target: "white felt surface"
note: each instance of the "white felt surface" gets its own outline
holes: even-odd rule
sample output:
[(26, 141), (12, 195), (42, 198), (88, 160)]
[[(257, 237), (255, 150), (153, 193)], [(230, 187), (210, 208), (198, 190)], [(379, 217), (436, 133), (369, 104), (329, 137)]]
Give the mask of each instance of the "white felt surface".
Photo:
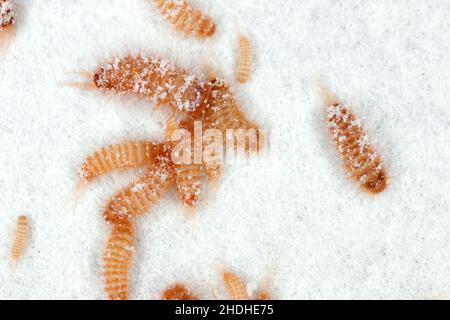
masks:
[[(196, 218), (189, 218), (172, 191), (146, 216), (137, 220), (138, 237), (130, 290), (132, 299), (154, 299), (170, 283), (183, 280), (202, 297), (209, 298), (211, 285), (220, 297), (225, 297), (218, 273), (225, 268), (232, 268), (246, 280), (253, 291), (268, 278), (273, 278), (273, 297), (280, 299), (353, 298), (419, 298), (450, 297), (450, 19), (449, 0), (369, 1), (343, 0), (190, 1), (210, 14), (218, 24), (215, 38), (205, 41), (184, 38), (162, 19), (150, 0), (42, 0), (17, 2), (19, 6), (15, 41), (0, 65), (0, 299), (103, 299), (101, 258), (108, 229), (101, 216), (102, 205), (109, 196), (138, 176), (138, 172), (114, 174), (101, 179), (86, 188), (76, 204), (73, 199), (77, 171), (85, 156), (101, 146), (127, 138), (162, 138), (164, 113), (152, 112), (148, 102), (63, 87), (58, 82), (80, 80), (77, 71), (93, 71), (97, 65), (116, 54), (142, 51), (176, 59), (183, 66), (200, 69), (209, 64), (229, 80), (248, 115), (264, 127), (277, 131), (278, 145), (270, 153), (246, 164), (229, 164), (219, 184), (210, 189), (200, 203)], [(389, 171), (392, 183), (384, 193), (374, 197), (362, 193), (352, 181), (347, 179), (321, 121), (324, 110), (317, 88), (318, 80), (326, 84), (362, 118)], [(249, 84), (239, 86), (234, 79), (238, 33), (248, 35), (255, 44), (255, 69)], [(16, 217), (23, 212), (29, 215), (32, 223), (31, 241), (23, 259), (13, 271), (8, 259)]]

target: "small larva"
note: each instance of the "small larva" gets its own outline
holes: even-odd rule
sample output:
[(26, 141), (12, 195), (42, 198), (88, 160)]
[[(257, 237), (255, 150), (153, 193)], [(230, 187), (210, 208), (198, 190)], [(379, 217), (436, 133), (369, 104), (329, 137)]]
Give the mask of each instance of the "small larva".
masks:
[(16, 263), (23, 254), (26, 247), (26, 244), (28, 240), (28, 220), (27, 216), (23, 215), (22, 215), (18, 217), (17, 223), (17, 227), (11, 253), (12, 259)]
[(121, 224), (117, 225), (113, 225), (111, 233), (109, 238), (107, 244), (103, 259), (104, 265), (103, 277), (104, 279), (105, 290), (110, 300), (128, 300), (128, 273), (131, 266), (134, 247), (134, 230), (132, 224), (127, 220), (123, 220)]
[(93, 76), (93, 82), (96, 87), (102, 89), (116, 92), (120, 94), (129, 94), (147, 98), (153, 103), (158, 106), (163, 105), (167, 105), (173, 108), (173, 110), (183, 111), (187, 114), (196, 114), (201, 112), (207, 105), (209, 92), (204, 82), (194, 75), (180, 68), (171, 62), (149, 56), (145, 57), (140, 55), (134, 56), (129, 56), (122, 58), (117, 58), (113, 61), (105, 64), (99, 67)]
[(239, 57), (236, 76), (237, 76), (237, 80), (241, 83), (244, 83), (248, 81), (251, 71), (252, 67), (253, 53), (252, 46), (250, 41), (247, 37), (241, 36), (239, 40)]
[(174, 172), (172, 163), (170, 161), (170, 150), (165, 150), (156, 156), (156, 161), (149, 168), (145, 175), (136, 182), (132, 183), (131, 185), (120, 191), (109, 200), (104, 211), (104, 217), (106, 221), (115, 224), (119, 224), (124, 220), (128, 220), (130, 217), (145, 214), (151, 204), (156, 203), (166, 191), (172, 182)]
[(162, 300), (198, 300), (198, 297), (192, 294), (188, 288), (183, 284), (179, 283), (178, 283), (168, 287), (163, 293), (161, 297)]
[(188, 206), (193, 207), (197, 202), (201, 187), (201, 174), (202, 166), (196, 164), (190, 163), (192, 164), (180, 164), (175, 165), (175, 178), (177, 189), (178, 194), (180, 199)]
[(360, 121), (349, 108), (336, 101), (328, 104), (327, 113), (327, 122), (329, 132), (333, 138), (343, 161), (344, 166), (351, 176), (360, 186), (365, 191), (375, 194), (383, 191), (389, 182), (387, 174), (379, 155), (370, 143)]
[(210, 17), (203, 14), (200, 10), (194, 9), (184, 0), (154, 0), (157, 7), (161, 12), (161, 13), (168, 21), (174, 25), (176, 29), (188, 35), (194, 35), (200, 38), (208, 37), (214, 34), (216, 29), (215, 25)]
[(227, 291), (230, 298), (230, 300), (249, 300), (249, 295), (248, 297), (247, 289), (245, 284), (236, 274), (229, 272), (224, 272), (223, 275), (223, 279), (226, 290)]

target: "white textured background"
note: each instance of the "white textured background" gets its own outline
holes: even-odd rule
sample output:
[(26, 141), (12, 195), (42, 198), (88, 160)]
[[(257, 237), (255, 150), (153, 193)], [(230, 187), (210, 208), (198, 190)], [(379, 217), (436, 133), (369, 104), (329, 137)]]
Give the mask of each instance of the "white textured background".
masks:
[[(227, 267), (237, 271), (254, 289), (271, 275), (275, 299), (356, 298), (427, 298), (450, 297), (450, 4), (449, 0), (343, 1), (331, 0), (191, 1), (211, 15), (218, 25), (214, 39), (203, 41), (183, 38), (158, 14), (150, 0), (17, 1), (19, 7), (15, 41), (0, 66), (0, 298), (39, 299), (104, 299), (101, 275), (101, 257), (108, 229), (101, 216), (101, 206), (109, 196), (136, 177), (137, 173), (112, 174), (87, 187), (76, 204), (73, 199), (76, 172), (86, 155), (99, 147), (126, 138), (162, 138), (164, 114), (151, 111), (147, 102), (66, 88), (57, 82), (79, 80), (76, 71), (93, 71), (98, 64), (118, 53), (142, 51), (176, 59), (181, 65), (198, 69), (210, 64), (232, 82), (235, 92), (252, 119), (279, 133), (279, 149), (248, 164), (229, 165), (218, 185), (211, 189), (200, 204), (196, 218), (188, 218), (174, 192), (170, 193), (146, 216), (137, 221), (138, 237), (134, 265), (131, 275), (131, 298), (154, 299), (172, 281), (185, 281), (201, 296), (210, 297), (209, 285), (215, 287), (219, 296), (224, 298), (218, 272)], [(375, 198), (362, 193), (345, 175), (320, 120), (324, 110), (316, 86), (318, 78), (325, 83), (363, 119), (370, 136), (384, 158), (391, 176), (391, 186)], [(255, 46), (255, 69), (251, 82), (245, 85), (234, 84), (237, 34), (249, 35)], [(16, 216), (22, 213), (30, 215), (33, 235), (25, 256), (14, 271), (8, 260)]]

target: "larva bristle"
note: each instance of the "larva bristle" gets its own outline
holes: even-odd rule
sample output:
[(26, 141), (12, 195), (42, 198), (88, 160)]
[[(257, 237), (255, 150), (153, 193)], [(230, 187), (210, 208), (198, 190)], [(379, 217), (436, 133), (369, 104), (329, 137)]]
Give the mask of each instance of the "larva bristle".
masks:
[(195, 114), (207, 107), (208, 97), (209, 92), (204, 82), (194, 75), (180, 68), (171, 62), (149, 56), (147, 57), (139, 55), (135, 56), (129, 56), (122, 58), (117, 58), (113, 61), (100, 66), (94, 75), (94, 82), (97, 87), (102, 89), (114, 91), (120, 94), (128, 94), (148, 98), (157, 106), (164, 105), (170, 106), (174, 110), (182, 111), (188, 114)]
[(146, 165), (150, 165), (153, 161), (160, 144), (149, 141), (136, 141), (126, 140), (121, 143), (107, 146), (87, 157), (78, 174), (82, 183), (87, 183), (102, 175), (109, 173), (115, 170), (136, 167)]
[(23, 215), (22, 215), (18, 217), (17, 223), (17, 227), (11, 253), (12, 257), (12, 259), (14, 262), (18, 261), (23, 254), (25, 250), (28, 238), (28, 229), (29, 229), (27, 216)]
[(226, 290), (231, 300), (248, 300), (249, 298), (247, 291), (246, 285), (245, 284), (236, 274), (229, 272), (224, 272), (223, 275), (223, 279), (225, 287)]
[(134, 232), (132, 224), (129, 220), (123, 220), (121, 224), (117, 225), (113, 225), (111, 233), (107, 243), (103, 259), (104, 265), (104, 269), (103, 273), (105, 289), (109, 300), (128, 300), (128, 274), (131, 266), (134, 249)]
[(131, 217), (145, 214), (151, 205), (157, 202), (168, 188), (172, 182), (174, 170), (170, 161), (170, 150), (164, 150), (155, 157), (155, 162), (149, 168), (145, 175), (136, 182), (119, 192), (110, 199), (106, 206), (104, 213), (104, 217), (106, 221), (115, 224), (120, 223), (124, 220), (127, 220)]
[(177, 30), (183, 32), (186, 36), (194, 35), (200, 38), (208, 37), (214, 34), (216, 29), (215, 25), (210, 17), (203, 14), (200, 10), (192, 8), (186, 0), (154, 0), (157, 7), (165, 18), (174, 25)]
[(370, 143), (360, 121), (349, 108), (339, 103), (336, 103), (328, 106), (327, 111), (327, 115), (328, 129), (334, 140), (343, 161), (344, 166), (355, 181), (360, 185), (363, 190), (374, 194), (383, 191), (386, 187), (389, 181), (386, 171), (382, 163), (381, 158)]
[(251, 71), (252, 67), (253, 53), (252, 46), (250, 41), (247, 37), (241, 36), (239, 40), (239, 57), (236, 76), (237, 76), (237, 80), (241, 83), (244, 83), (248, 81)]
[(15, 22), (15, 18), (14, 3), (12, 0), (0, 0), (0, 32), (5, 31), (5, 29), (9, 29), (13, 26)]
[(198, 300), (198, 297), (192, 294), (188, 288), (183, 284), (179, 283), (178, 283), (168, 287), (163, 293), (161, 297), (162, 300)]
[(192, 164), (179, 164), (175, 165), (175, 179), (177, 190), (179, 197), (187, 206), (192, 207), (197, 203), (198, 198), (201, 188), (201, 175), (202, 167), (201, 165), (190, 163)]

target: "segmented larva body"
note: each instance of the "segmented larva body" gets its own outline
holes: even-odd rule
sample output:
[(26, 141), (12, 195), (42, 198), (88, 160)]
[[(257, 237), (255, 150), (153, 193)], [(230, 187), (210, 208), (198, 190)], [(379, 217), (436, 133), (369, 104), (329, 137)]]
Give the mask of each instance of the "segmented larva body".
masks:
[(18, 217), (17, 223), (17, 227), (12, 248), (11, 257), (12, 255), (12, 260), (15, 262), (19, 260), (19, 259), (23, 254), (25, 250), (28, 239), (28, 228), (29, 230), (28, 220), (27, 216), (23, 215), (22, 215)]
[(380, 157), (369, 142), (368, 138), (360, 122), (349, 108), (339, 103), (333, 103), (327, 107), (327, 113), (328, 129), (334, 140), (343, 161), (343, 164), (353, 179), (360, 185), (362, 189), (370, 193), (378, 193), (384, 190), (389, 181), (387, 174)]
[(117, 225), (113, 225), (111, 233), (107, 243), (106, 249), (104, 255), (104, 269), (103, 273), (105, 290), (110, 300), (128, 300), (128, 274), (131, 266), (134, 249), (134, 230), (132, 224), (127, 220), (123, 220), (121, 224)]
[(104, 213), (105, 220), (113, 224), (119, 224), (132, 217), (145, 214), (151, 205), (156, 203), (166, 191), (172, 182), (174, 171), (173, 166), (170, 160), (170, 150), (166, 149), (155, 156), (155, 163), (151, 165), (145, 175), (137, 181), (119, 192), (110, 199), (106, 206)]
[(252, 68), (253, 53), (252, 46), (250, 41), (247, 37), (241, 36), (239, 40), (239, 57), (237, 69), (237, 79), (240, 83), (244, 83), (248, 81)]
[(203, 14), (200, 10), (194, 9), (184, 0), (154, 0), (156, 5), (160, 10), (162, 14), (168, 21), (174, 25), (176, 29), (188, 35), (194, 35), (201, 38), (210, 36), (214, 33), (216, 29), (215, 25), (210, 17)]
[(172, 285), (165, 290), (162, 295), (162, 300), (198, 300), (198, 297), (192, 294), (188, 288), (183, 284), (178, 283), (173, 285)]
[(12, 0), (0, 0), (0, 31), (2, 31), (13, 26), (15, 22), (15, 17), (14, 4)]
[(200, 112), (207, 107), (208, 97), (209, 92), (205, 86), (205, 83), (194, 75), (176, 66), (174, 63), (149, 56), (149, 57), (138, 56), (128, 56), (124, 58), (117, 58), (113, 61), (100, 66), (94, 76), (94, 84), (99, 88), (116, 92), (120, 94), (130, 94), (148, 98), (156, 105), (167, 105), (176, 110), (182, 111), (188, 114), (195, 114)]
[(181, 200), (188, 206), (192, 207), (196, 205), (201, 188), (201, 180), (202, 176), (201, 172), (202, 170), (202, 166), (197, 164), (192, 163), (190, 164), (183, 164), (175, 165), (175, 180), (178, 194)]
[(223, 279), (226, 290), (231, 300), (248, 300), (249, 298), (247, 291), (246, 285), (245, 284), (236, 274), (229, 272), (225, 272), (223, 275)]
[(89, 182), (100, 176), (118, 169), (138, 167), (144, 165), (150, 165), (153, 161), (158, 149), (160, 148), (160, 144), (149, 141), (134, 141), (126, 140), (124, 142), (107, 146), (87, 157), (79, 172), (79, 176), (82, 182), (85, 183)]

